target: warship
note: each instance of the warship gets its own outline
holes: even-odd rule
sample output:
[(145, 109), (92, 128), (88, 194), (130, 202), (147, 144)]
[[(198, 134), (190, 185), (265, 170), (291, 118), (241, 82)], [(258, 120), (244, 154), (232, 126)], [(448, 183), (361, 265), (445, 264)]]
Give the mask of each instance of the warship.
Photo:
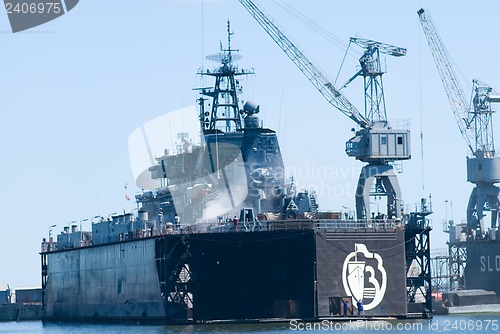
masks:
[(387, 316), (403, 318), (413, 315), (426, 316), (432, 309), (430, 302), (430, 274), (425, 264), (415, 273), (415, 263), (422, 263), (429, 254), (429, 225), (426, 217), (430, 212), (423, 199), (421, 212), (397, 215), (380, 215), (371, 219), (355, 219), (338, 211), (320, 211), (314, 191), (298, 191), (295, 183), (285, 177), (285, 169), (276, 132), (264, 126), (258, 117), (260, 107), (255, 101), (240, 101), (240, 78), (254, 74), (252, 70), (241, 69), (234, 63), (240, 56), (231, 47), (229, 23), (227, 48), (208, 58), (220, 62), (216, 69), (201, 69), (198, 74), (214, 80), (213, 87), (199, 88), (198, 111), (201, 142), (193, 145), (184, 136), (177, 152), (165, 151), (148, 170), (151, 178), (160, 182), (160, 187), (136, 194), (137, 210), (106, 218), (98, 217), (92, 223), (92, 231), (81, 231), (77, 225), (65, 227), (56, 240), (42, 240), (41, 271), (44, 321), (203, 323), (219, 321), (277, 321), (289, 319), (317, 320), (343, 316), (343, 302), (347, 300), (349, 316), (356, 316), (359, 301), (363, 303), (365, 317)]

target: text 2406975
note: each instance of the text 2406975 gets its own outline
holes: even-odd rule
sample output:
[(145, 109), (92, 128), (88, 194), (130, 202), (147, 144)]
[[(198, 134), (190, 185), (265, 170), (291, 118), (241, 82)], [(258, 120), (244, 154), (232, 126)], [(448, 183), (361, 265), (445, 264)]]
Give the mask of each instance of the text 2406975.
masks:
[(18, 13), (29, 14), (47, 14), (51, 13), (58, 14), (62, 11), (61, 4), (56, 2), (57, 3), (51, 2), (33, 2), (15, 3), (15, 4), (6, 2), (5, 5), (6, 10), (8, 14)]

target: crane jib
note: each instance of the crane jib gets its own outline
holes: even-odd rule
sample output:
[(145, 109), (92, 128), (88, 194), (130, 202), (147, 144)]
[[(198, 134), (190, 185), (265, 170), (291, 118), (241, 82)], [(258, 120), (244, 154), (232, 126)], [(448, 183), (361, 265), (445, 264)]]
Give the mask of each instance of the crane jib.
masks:
[(250, 0), (238, 0), (255, 19), (274, 41), (304, 74), (315, 87), (326, 99), (329, 103), (357, 123), (361, 127), (365, 128), (370, 122), (351, 104), (349, 100), (336, 89), (331, 82), (313, 62), (304, 56), (303, 52), (275, 25), (271, 19)]

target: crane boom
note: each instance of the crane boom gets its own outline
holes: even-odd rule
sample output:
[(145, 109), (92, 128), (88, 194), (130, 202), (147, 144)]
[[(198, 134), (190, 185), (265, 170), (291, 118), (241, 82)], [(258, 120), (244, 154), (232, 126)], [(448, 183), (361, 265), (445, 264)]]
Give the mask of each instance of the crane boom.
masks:
[[(489, 86), (477, 80), (473, 80), (473, 97), (471, 103), (467, 104), (461, 87), (458, 82), (453, 68), (443, 43), (440, 38), (431, 17), (421, 8), (417, 12), (423, 29), (450, 102), (461, 133), (473, 155), (467, 158), (467, 181), (475, 184), (470, 196), (467, 208), (467, 238), (474, 239), (476, 235), (480, 236), (484, 234), (487, 228), (494, 229), (498, 226), (498, 213), (500, 209), (500, 189), (494, 184), (500, 182), (500, 157), (496, 156), (494, 144), (492, 116), (494, 112), (491, 104), (500, 102), (500, 95)], [(485, 226), (488, 210), (490, 214), (490, 227)]]
[(303, 53), (273, 22), (269, 17), (265, 14), (250, 0), (239, 0), (239, 1), (293, 62), (304, 74), (320, 93), (325, 97), (328, 102), (363, 128), (368, 127), (371, 123), (346, 99), (334, 86), (331, 82)]
[(238, 0), (316, 88), (328, 101), (332, 105), (357, 123), (362, 128), (355, 132), (355, 136), (347, 141), (345, 150), (347, 155), (369, 164), (362, 168), (355, 193), (356, 205), (356, 215), (358, 219), (366, 219), (375, 214), (370, 210), (370, 197), (375, 196), (387, 196), (387, 218), (401, 217), (401, 202), (402, 196), (398, 181), (391, 162), (410, 159), (410, 129), (395, 129), (390, 126), (386, 118), (384, 97), (381, 77), (383, 73), (380, 67), (379, 52), (385, 53), (395, 56), (404, 56), (406, 52), (405, 48), (400, 48), (370, 40), (358, 39), (351, 41), (367, 49), (360, 60), (363, 70), (355, 74), (364, 76), (365, 106), (365, 115), (360, 114), (356, 109), (334, 86), (331, 82), (275, 24), (253, 1), (249, 0)]
[(468, 146), (472, 153), (475, 151), (472, 144), (474, 143), (474, 133), (471, 131), (468, 112), (469, 112), (469, 107), (462, 88), (459, 83), (446, 49), (438, 33), (431, 16), (426, 13), (424, 9), (420, 9), (417, 13), (436, 65), (454, 114), (457, 123), (460, 131)]

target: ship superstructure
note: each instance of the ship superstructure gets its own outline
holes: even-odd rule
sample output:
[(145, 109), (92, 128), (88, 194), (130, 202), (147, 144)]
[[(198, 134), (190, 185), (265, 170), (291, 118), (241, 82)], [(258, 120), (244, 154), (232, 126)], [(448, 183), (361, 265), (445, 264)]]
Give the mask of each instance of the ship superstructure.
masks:
[[(198, 88), (201, 96), (198, 100), (200, 125), (202, 141), (200, 146), (194, 146), (186, 141), (182, 151), (175, 155), (167, 155), (157, 158), (158, 164), (150, 168), (152, 178), (164, 180), (166, 188), (156, 193), (166, 193), (158, 209), (153, 208), (152, 193), (144, 193), (136, 197), (143, 208), (145, 203), (155, 215), (162, 213), (165, 220), (172, 222), (176, 219), (183, 226), (212, 221), (223, 215), (239, 218), (241, 210), (245, 208), (253, 216), (260, 212), (270, 218), (278, 218), (285, 213), (282, 209), (286, 200), (297, 195), (291, 191), (294, 186), (285, 186), (285, 170), (276, 132), (263, 126), (258, 117), (260, 106), (254, 101), (242, 102), (239, 97), (241, 90), (239, 77), (255, 74), (251, 70), (239, 69), (233, 60), (241, 58), (231, 46), (231, 32), (228, 20), (228, 48), (220, 50), (218, 54), (207, 56), (208, 59), (220, 62), (220, 67), (213, 69), (200, 69), (197, 74), (214, 79), (214, 86), (209, 88)], [(311, 193), (308, 199), (311, 205), (303, 208), (300, 213), (316, 214), (315, 197)]]

